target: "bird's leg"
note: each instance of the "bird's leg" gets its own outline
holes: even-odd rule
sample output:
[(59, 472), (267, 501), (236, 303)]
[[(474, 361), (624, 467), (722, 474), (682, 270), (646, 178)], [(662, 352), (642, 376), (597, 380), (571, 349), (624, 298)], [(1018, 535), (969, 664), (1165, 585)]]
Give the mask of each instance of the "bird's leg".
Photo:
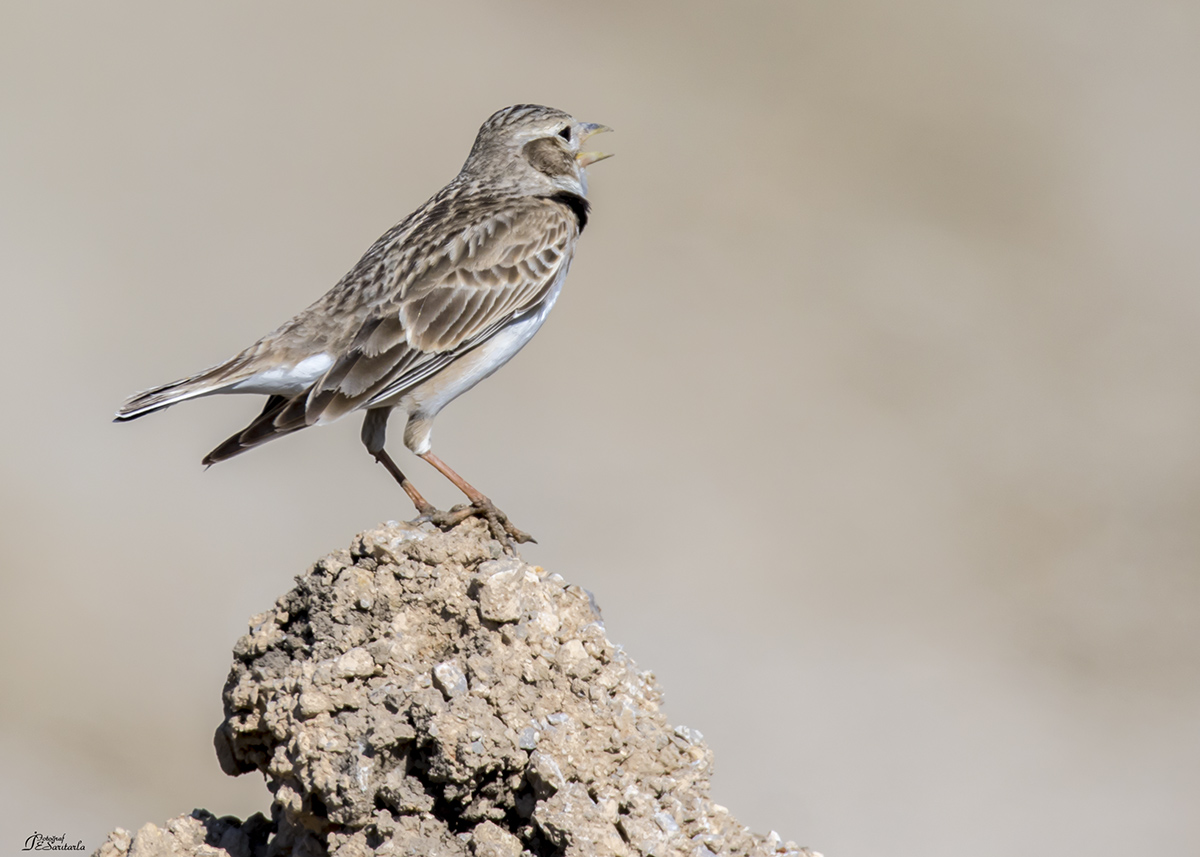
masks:
[(390, 456), (385, 450), (380, 449), (372, 453), (376, 461), (383, 465), (409, 496), (421, 517), (431, 518), (439, 511), (427, 501), (401, 471)]
[(470, 506), (460, 508), (431, 517), (432, 521), (440, 526), (451, 526), (473, 515), (478, 515), (486, 519), (494, 535), (502, 541), (512, 540), (518, 543), (537, 542), (532, 536), (516, 528), (509, 520), (506, 514), (494, 505), (491, 500), (467, 482), (432, 452), (427, 452), (419, 455), (445, 476), (466, 495), (471, 502)]
[(383, 465), (408, 495), (414, 504), (420, 517), (429, 518), (437, 512), (436, 508), (425, 499), (402, 472), (385, 450), (386, 426), (391, 408), (377, 408), (368, 410), (364, 419), (361, 438), (368, 451), (379, 463)]

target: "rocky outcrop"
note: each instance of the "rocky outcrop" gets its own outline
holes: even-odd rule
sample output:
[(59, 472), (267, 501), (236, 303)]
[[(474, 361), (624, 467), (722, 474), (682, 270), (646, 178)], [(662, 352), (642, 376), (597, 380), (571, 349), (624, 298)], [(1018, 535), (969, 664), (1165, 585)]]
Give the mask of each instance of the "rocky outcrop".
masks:
[(667, 724), (653, 673), (642, 671), (606, 636), (600, 611), (587, 591), (507, 553), (479, 520), (469, 519), (447, 534), (428, 526), (392, 525), (360, 534), (349, 548), (320, 559), (272, 609), (255, 617), (234, 650), (235, 661), (224, 691), (225, 716), (214, 741), (222, 768), (232, 776), (261, 770), (274, 796), (271, 819), (216, 819), (202, 811), (135, 834), (117, 830), (97, 853), (104, 857), (229, 853), (230, 857), (393, 855), (517, 857), (524, 855), (754, 855), (811, 853), (777, 837), (753, 834), (707, 796), (713, 756), (697, 730)]

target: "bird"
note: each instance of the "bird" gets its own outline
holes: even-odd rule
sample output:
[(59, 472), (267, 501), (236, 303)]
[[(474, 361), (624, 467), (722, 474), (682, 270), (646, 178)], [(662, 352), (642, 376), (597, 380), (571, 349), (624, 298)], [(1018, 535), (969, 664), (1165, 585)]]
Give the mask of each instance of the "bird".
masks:
[[(580, 122), (564, 111), (536, 104), (517, 104), (497, 111), (483, 123), (461, 171), (449, 183), (370, 246), (355, 266), (324, 296), (238, 354), (203, 372), (132, 395), (117, 411), (115, 422), (127, 422), (187, 400), (218, 394), (259, 394), (267, 397), (260, 415), (203, 457), (206, 467), (310, 426), (327, 424), (355, 411), (364, 411), (361, 438), (368, 452), (392, 475), (415, 505), (419, 518), (446, 529), (474, 515), (485, 519), (495, 535), (508, 543), (532, 541), (487, 497), (432, 453), (431, 436), (434, 418), (448, 404), (508, 362), (541, 327), (559, 295), (589, 215), (587, 167), (611, 155), (581, 148), (592, 135), (612, 129), (600, 124)], [(405, 416), (403, 444), (450, 480), (470, 501), (443, 513), (427, 501), (384, 449), (389, 414), (398, 408)]]

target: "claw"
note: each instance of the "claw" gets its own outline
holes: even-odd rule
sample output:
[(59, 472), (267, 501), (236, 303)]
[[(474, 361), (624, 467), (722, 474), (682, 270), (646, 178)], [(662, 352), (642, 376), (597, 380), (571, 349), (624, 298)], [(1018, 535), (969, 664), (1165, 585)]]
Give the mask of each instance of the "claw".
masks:
[(444, 530), (448, 530), (470, 517), (480, 517), (486, 521), (493, 536), (515, 553), (515, 544), (536, 543), (535, 539), (529, 534), (515, 527), (504, 513), (485, 497), (483, 501), (457, 506), (445, 512), (436, 510), (421, 516), (418, 521), (427, 521)]

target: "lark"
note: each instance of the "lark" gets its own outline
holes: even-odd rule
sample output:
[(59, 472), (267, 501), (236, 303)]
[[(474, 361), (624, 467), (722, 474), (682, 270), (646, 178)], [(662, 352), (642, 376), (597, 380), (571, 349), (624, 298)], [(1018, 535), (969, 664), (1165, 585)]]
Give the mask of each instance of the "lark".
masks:
[[(366, 449), (401, 484), (423, 519), (447, 528), (472, 515), (482, 516), (502, 540), (531, 541), (490, 500), (431, 452), (432, 421), (444, 407), (507, 363), (542, 326), (558, 297), (589, 214), (586, 168), (609, 155), (581, 149), (587, 139), (607, 126), (580, 122), (561, 110), (523, 103), (497, 111), (482, 125), (462, 170), (449, 184), (375, 242), (352, 269), (319, 300), (230, 359), (201, 373), (133, 395), (117, 412), (116, 421), (129, 421), (189, 399), (218, 394), (259, 394), (267, 397), (261, 414), (202, 459), (208, 466), (304, 428), (329, 423), (357, 410), (365, 412), (361, 436)], [(384, 449), (388, 416), (397, 408), (405, 415), (404, 444), (455, 484), (470, 501), (444, 513), (425, 499)]]

